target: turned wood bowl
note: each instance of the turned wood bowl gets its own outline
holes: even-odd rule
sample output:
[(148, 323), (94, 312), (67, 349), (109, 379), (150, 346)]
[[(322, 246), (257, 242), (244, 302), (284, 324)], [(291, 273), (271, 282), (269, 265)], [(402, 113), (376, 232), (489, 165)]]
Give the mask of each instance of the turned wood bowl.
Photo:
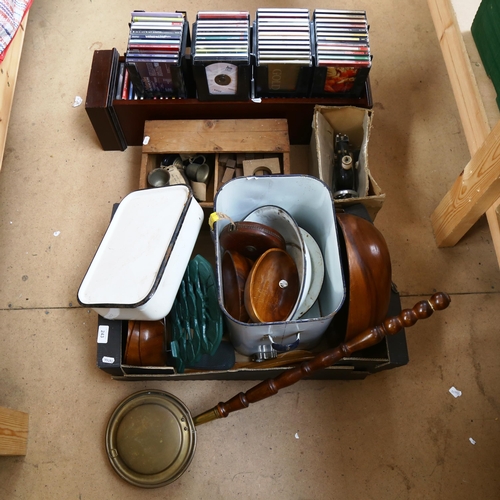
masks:
[(126, 345), (124, 356), (124, 364), (134, 366), (165, 366), (166, 362), (166, 355), (164, 347), (165, 337), (165, 329), (162, 321), (131, 321), (128, 321), (128, 329)]
[(298, 300), (300, 286), (300, 282), (296, 264), (290, 255), (282, 249), (274, 248), (265, 252), (254, 264), (246, 281), (244, 296), (244, 303), (251, 320), (255, 322), (276, 322), (288, 320)]
[(257, 208), (247, 215), (244, 220), (250, 222), (255, 222), (269, 226), (280, 233), (285, 241), (287, 253), (292, 257), (297, 267), (300, 285), (299, 290), (299, 298), (293, 312), (290, 316), (289, 320), (295, 320), (299, 318), (299, 309), (306, 298), (312, 278), (310, 257), (308, 249), (305, 244), (301, 230), (296, 221), (290, 213), (281, 207), (274, 205), (264, 205)]
[(286, 244), (282, 235), (276, 230), (269, 226), (257, 222), (243, 221), (238, 221), (225, 226), (222, 230), (219, 236), (219, 241), (221, 246), (224, 250), (235, 251), (248, 258), (255, 260), (265, 252), (271, 248), (275, 248), (286, 249)]
[(391, 293), (391, 263), (389, 251), (385, 240), (381, 232), (371, 223), (361, 217), (351, 214), (343, 213), (337, 215), (338, 224), (341, 230), (341, 239), (344, 243), (341, 247), (344, 262), (346, 262), (348, 271), (345, 275), (346, 287), (346, 299), (340, 311), (335, 317), (336, 330), (345, 332), (345, 340), (349, 340), (365, 330), (381, 323), (387, 317)]
[(229, 315), (235, 319), (242, 322), (247, 322), (249, 318), (244, 302), (244, 296), (245, 284), (251, 269), (253, 263), (250, 259), (235, 251), (226, 250), (224, 253), (222, 261), (222, 277), (224, 306)]

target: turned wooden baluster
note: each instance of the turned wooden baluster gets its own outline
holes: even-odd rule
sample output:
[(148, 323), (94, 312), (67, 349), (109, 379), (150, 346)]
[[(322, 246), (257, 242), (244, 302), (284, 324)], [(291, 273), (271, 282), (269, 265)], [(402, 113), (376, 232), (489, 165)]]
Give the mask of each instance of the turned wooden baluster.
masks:
[(429, 300), (419, 302), (411, 309), (405, 309), (397, 316), (385, 319), (381, 325), (366, 330), (350, 340), (315, 356), (312, 360), (304, 362), (295, 368), (288, 370), (273, 379), (265, 380), (244, 393), (240, 393), (224, 403), (220, 403), (215, 407), (201, 414), (194, 418), (194, 425), (200, 425), (219, 418), (225, 418), (232, 412), (246, 408), (251, 404), (276, 394), (279, 390), (289, 386), (316, 371), (330, 366), (356, 351), (364, 349), (378, 343), (387, 335), (394, 335), (404, 328), (412, 327), (418, 320), (430, 317), (434, 311), (446, 309), (452, 300), (445, 292), (437, 292)]

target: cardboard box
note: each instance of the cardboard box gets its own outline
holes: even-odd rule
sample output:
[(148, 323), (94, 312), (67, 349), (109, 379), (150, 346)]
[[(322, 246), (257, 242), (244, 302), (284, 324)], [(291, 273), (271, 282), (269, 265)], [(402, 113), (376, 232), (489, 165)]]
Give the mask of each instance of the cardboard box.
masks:
[[(147, 380), (151, 379), (168, 380), (264, 380), (278, 375), (291, 367), (284, 366), (265, 369), (263, 364), (251, 361), (247, 357), (240, 355), (231, 350), (230, 356), (227, 350), (229, 345), (227, 329), (224, 333), (223, 339), (224, 349), (220, 348), (215, 361), (219, 366), (226, 365), (225, 360), (235, 354), (234, 365), (228, 369), (188, 369), (183, 373), (177, 373), (173, 364), (159, 367), (137, 366), (126, 365), (123, 361), (127, 337), (128, 321), (110, 320), (98, 316), (97, 349), (97, 366), (117, 380)], [(373, 373), (406, 365), (409, 361), (405, 331), (404, 329), (395, 335), (386, 337), (379, 343), (367, 349), (362, 350), (326, 369), (313, 373), (310, 379), (333, 379), (356, 380), (363, 379)], [(200, 253), (214, 265), (214, 250), (211, 233), (202, 230), (194, 253)], [(310, 351), (316, 354), (329, 348), (328, 338), (337, 343), (341, 340), (332, 323), (326, 331), (320, 344)], [(394, 286), (391, 292), (388, 316), (397, 316), (401, 311), (400, 295)], [(358, 204), (347, 208), (346, 211), (368, 219), (365, 208)]]
[(385, 198), (385, 194), (372, 176), (369, 167), (369, 161), (368, 148), (373, 112), (366, 109), (348, 106), (342, 107), (316, 106), (314, 111), (312, 127), (313, 131), (310, 144), (311, 160), (311, 175), (318, 177), (331, 189), (332, 181), (334, 150), (334, 138), (336, 133), (346, 134), (355, 147), (360, 148), (359, 167), (359, 187), (360, 197), (335, 201), (336, 208), (341, 208), (358, 203), (363, 203), (373, 221), (382, 206)]
[[(142, 366), (131, 366), (123, 364), (123, 357), (127, 335), (127, 321), (111, 320), (98, 316), (97, 355), (97, 366), (115, 379), (133, 381), (154, 379), (159, 380), (262, 380), (276, 376), (290, 368), (285, 366), (274, 368), (261, 368), (257, 362), (250, 363), (237, 355), (235, 364), (231, 369), (219, 370), (188, 369), (182, 374), (176, 372), (173, 366), (152, 367)], [(377, 372), (402, 366), (409, 363), (405, 332), (403, 329), (398, 334), (386, 338), (380, 343), (362, 351), (356, 352), (353, 356), (345, 358), (335, 365), (314, 373), (309, 379), (334, 379), (355, 380), (364, 379), (369, 375)], [(398, 315), (401, 309), (399, 294), (393, 290), (389, 310), (390, 315)], [(321, 345), (315, 351), (319, 352), (327, 346)]]

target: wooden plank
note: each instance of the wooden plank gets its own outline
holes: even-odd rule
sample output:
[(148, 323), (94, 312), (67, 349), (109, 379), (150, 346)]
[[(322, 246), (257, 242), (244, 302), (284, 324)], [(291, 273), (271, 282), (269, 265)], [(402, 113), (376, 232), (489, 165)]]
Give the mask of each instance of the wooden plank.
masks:
[(445, 196), (431, 216), (431, 220), (438, 247), (453, 246), (492, 205), (500, 196), (500, 123), (499, 121), (462, 173), (457, 179), (451, 189)]
[(282, 119), (246, 119), (242, 120), (186, 120), (182, 121), (170, 120), (146, 121), (144, 135), (149, 137), (149, 143), (143, 147), (143, 153), (161, 153), (174, 151), (180, 153), (196, 152), (200, 153), (233, 152), (281, 152), (290, 151), (287, 120)]
[(28, 16), (27, 12), (14, 38), (11, 42), (4, 59), (0, 64), (0, 168), (1, 170), (6, 141), (15, 88), (17, 81), (18, 72), (25, 33)]
[(500, 267), (500, 197), (493, 204), (486, 212), (486, 215), (488, 222), (493, 244), (495, 249), (499, 265)]
[(7, 408), (0, 407), (0, 455), (25, 455), (27, 451), (28, 428), (29, 418), (28, 413), (23, 412)]
[[(484, 177), (483, 172), (472, 172), (473, 167), (481, 168), (482, 163), (475, 155), (490, 135), (490, 129), (486, 113), (455, 14), (450, 0), (427, 0), (440, 44), (461, 119), (469, 150), (473, 159), (465, 169), (469, 179)], [(485, 211), (498, 261), (500, 267), (500, 222), (499, 218), (500, 198), (495, 199), (495, 186), (485, 186), (489, 189), (476, 192), (467, 207), (463, 207), (463, 201), (474, 184), (474, 180), (463, 187), (464, 173), (462, 173), (431, 216), (432, 223), (438, 246), (454, 246)], [(497, 183), (492, 174), (492, 182)], [(490, 165), (493, 172), (495, 166)]]
[(471, 156), (479, 149), (490, 131), (487, 117), (469, 59), (458, 23), (450, 0), (428, 0), (429, 7), (432, 16), (453, 91)]
[(144, 189), (148, 187), (147, 178), (148, 173), (152, 171), (156, 166), (157, 158), (153, 156), (143, 153), (141, 157), (141, 165), (139, 175), (139, 189)]
[(285, 175), (291, 173), (290, 158), (289, 154), (290, 153), (287, 152), (283, 153), (283, 172)]

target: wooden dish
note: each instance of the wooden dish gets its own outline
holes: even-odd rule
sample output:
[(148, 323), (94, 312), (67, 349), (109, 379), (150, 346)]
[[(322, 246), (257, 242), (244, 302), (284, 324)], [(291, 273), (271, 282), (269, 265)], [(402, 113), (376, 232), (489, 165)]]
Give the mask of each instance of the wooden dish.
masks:
[(300, 283), (296, 264), (290, 255), (282, 249), (273, 248), (265, 252), (255, 263), (252, 268), (245, 284), (244, 303), (251, 320), (255, 322), (273, 322), (286, 321), (294, 309), (299, 295)]
[(126, 348), (124, 356), (124, 363), (133, 366), (165, 366), (166, 360), (166, 355), (164, 347), (165, 335), (164, 325), (162, 321), (129, 321)]
[(229, 315), (235, 319), (242, 322), (246, 322), (250, 319), (244, 304), (244, 296), (245, 284), (253, 264), (251, 260), (235, 251), (225, 251), (222, 260), (222, 277), (224, 306)]
[(140, 321), (134, 321), (130, 320), (132, 321), (128, 321), (128, 328), (126, 346), (123, 360), (125, 365), (140, 366), (139, 339), (140, 333), (139, 329)]
[(272, 228), (280, 233), (285, 241), (286, 245), (285, 251), (292, 257), (296, 265), (299, 278), (299, 296), (296, 304), (288, 320), (292, 321), (298, 319), (298, 310), (307, 295), (311, 281), (311, 270), (309, 253), (302, 236), (301, 231), (297, 223), (293, 217), (288, 211), (281, 207), (276, 205), (262, 205), (254, 210), (244, 218), (245, 221), (263, 224)]
[(235, 251), (248, 258), (255, 260), (261, 256), (266, 251), (271, 248), (275, 248), (286, 249), (286, 244), (282, 235), (276, 230), (261, 223), (245, 221), (239, 221), (234, 223), (229, 224), (222, 229), (219, 238), (220, 245), (224, 250)]
[(346, 341), (351, 339), (368, 328), (376, 326), (386, 318), (389, 306), (392, 282), (391, 277), (391, 263), (389, 251), (385, 240), (382, 234), (373, 224), (359, 216), (344, 213), (337, 215), (337, 219), (345, 245), (343, 249), (343, 260), (347, 262), (348, 272), (345, 277), (347, 292), (346, 301), (334, 319), (337, 331), (344, 331)]

